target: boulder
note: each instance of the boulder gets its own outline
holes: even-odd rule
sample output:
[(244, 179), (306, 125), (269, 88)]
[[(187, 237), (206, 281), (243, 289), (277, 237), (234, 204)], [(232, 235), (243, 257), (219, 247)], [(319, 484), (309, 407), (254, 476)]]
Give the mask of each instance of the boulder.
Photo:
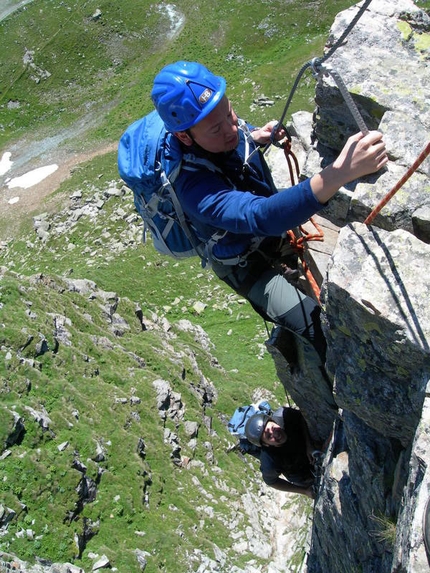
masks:
[[(390, 161), (382, 172), (346, 186), (331, 202), (326, 212), (327, 217), (339, 226), (351, 221), (363, 221), (378, 203), (397, 183), (425, 148), (429, 140), (430, 126), (430, 110), (427, 87), (430, 83), (429, 52), (430, 16), (410, 0), (373, 0), (348, 35), (346, 41), (338, 47), (323, 65), (316, 91), (317, 108), (314, 115), (314, 134), (318, 142), (308, 160), (314, 165), (331, 159), (342, 148), (347, 138), (360, 130), (332, 74), (338, 74), (345, 84), (368, 129), (379, 129), (383, 133)], [(430, 160), (423, 162), (375, 219), (375, 224), (387, 230), (404, 229), (418, 234), (422, 241), (430, 242), (428, 207), (430, 203)], [(338, 14), (330, 32), (328, 47), (333, 46), (355, 16), (361, 4), (358, 4)]]

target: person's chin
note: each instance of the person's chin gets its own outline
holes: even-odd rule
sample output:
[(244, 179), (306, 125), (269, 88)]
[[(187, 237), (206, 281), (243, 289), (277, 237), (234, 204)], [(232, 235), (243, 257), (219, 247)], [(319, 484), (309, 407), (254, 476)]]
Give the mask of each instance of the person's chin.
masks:
[(282, 446), (285, 442), (286, 440), (284, 436), (283, 435), (279, 435), (277, 436), (276, 437), (276, 445), (278, 446)]
[(237, 146), (239, 142), (239, 137), (237, 137), (226, 143), (226, 147), (225, 150), (228, 151), (233, 151)]

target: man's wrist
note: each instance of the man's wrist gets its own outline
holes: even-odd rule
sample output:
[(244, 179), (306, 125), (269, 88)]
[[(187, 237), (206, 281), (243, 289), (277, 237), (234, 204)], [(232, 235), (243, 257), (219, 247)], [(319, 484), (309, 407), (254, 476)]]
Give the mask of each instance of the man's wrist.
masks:
[(250, 132), (253, 139), (255, 143), (260, 144), (259, 139), (261, 135), (260, 131), (260, 127), (254, 127)]
[(323, 169), (322, 171), (312, 176), (310, 182), (311, 189), (315, 197), (321, 204), (325, 204), (348, 180), (340, 169), (331, 164)]

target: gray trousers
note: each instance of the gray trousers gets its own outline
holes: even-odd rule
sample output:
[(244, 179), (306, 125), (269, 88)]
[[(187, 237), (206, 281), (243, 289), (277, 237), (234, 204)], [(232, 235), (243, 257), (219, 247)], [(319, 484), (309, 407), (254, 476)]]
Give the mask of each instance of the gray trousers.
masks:
[(325, 363), (326, 343), (321, 327), (320, 314), (321, 310), (319, 304), (287, 281), (283, 276), (279, 260), (275, 259), (268, 260), (266, 256), (261, 256), (257, 253), (250, 258), (245, 266), (230, 266), (214, 263), (212, 268), (218, 277), (249, 301), (255, 310), (265, 319), (309, 340), (318, 353), (323, 364)]

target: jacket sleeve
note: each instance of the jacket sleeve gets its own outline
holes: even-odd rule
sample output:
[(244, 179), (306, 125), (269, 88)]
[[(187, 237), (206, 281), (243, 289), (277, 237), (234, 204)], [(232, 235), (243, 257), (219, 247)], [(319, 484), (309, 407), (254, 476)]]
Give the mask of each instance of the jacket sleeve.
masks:
[(237, 190), (228, 186), (225, 180), (216, 174), (208, 172), (204, 174), (200, 172), (186, 179), (181, 176), (181, 195), (180, 199), (184, 209), (191, 219), (196, 218), (199, 222), (238, 234), (249, 234), (257, 236), (280, 236), (286, 231), (301, 224), (325, 207), (314, 197), (308, 180), (268, 197), (255, 196), (252, 192)]
[(269, 454), (266, 450), (262, 449), (260, 456), (260, 469), (262, 476), (263, 480), (267, 485), (272, 486), (277, 483), (280, 478), (281, 468), (277, 468), (273, 460)]

